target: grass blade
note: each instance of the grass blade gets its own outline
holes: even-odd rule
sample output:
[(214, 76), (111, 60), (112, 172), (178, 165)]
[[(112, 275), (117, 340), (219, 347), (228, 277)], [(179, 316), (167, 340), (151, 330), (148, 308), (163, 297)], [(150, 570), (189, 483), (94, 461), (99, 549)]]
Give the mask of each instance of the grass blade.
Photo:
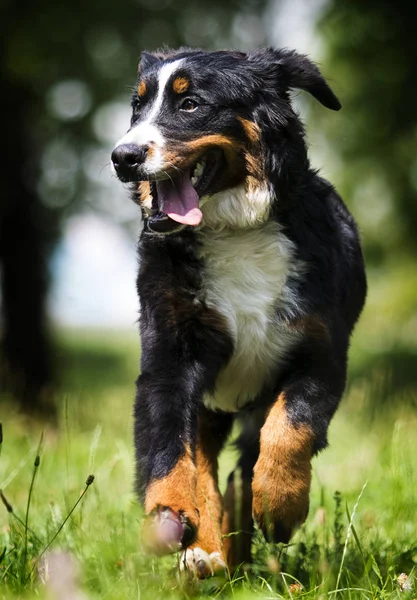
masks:
[[(12, 506), (6, 498), (2, 490), (0, 490), (0, 498), (4, 505), (8, 513), (11, 514), (16, 521), (25, 528), (25, 524), (21, 518), (16, 514)], [(42, 543), (42, 542), (35, 532), (28, 526), (27, 525), (27, 529), (40, 544)]]
[(28, 533), (29, 529), (28, 525), (29, 519), (29, 514), (33, 490), (36, 477), (40, 463), (40, 454), (43, 443), (43, 437), (44, 435), (42, 431), (38, 446), (37, 451), (35, 458), (34, 465), (30, 487), (28, 497), (26, 510), (25, 521), (24, 525), (25, 529), (24, 548), (22, 566), (21, 577), (22, 575), (22, 581), (24, 581), (26, 576), (27, 550), (28, 552)]
[(348, 544), (352, 531), (352, 527), (355, 516), (361, 499), (368, 483), (368, 481), (366, 481), (363, 486), (354, 506), (351, 518), (350, 518), (347, 532), (341, 561), (337, 578), (336, 585), (336, 590), (338, 590), (344, 563), (346, 556)]
[(94, 475), (89, 475), (86, 481), (84, 490), (83, 491), (72, 508), (67, 515), (56, 532), (52, 538), (41, 553), (36, 560), (34, 565), (25, 581), (27, 582), (36, 568), (39, 562), (42, 557), (47, 551), (53, 543), (69, 519), (81, 501), (91, 485), (94, 481)]

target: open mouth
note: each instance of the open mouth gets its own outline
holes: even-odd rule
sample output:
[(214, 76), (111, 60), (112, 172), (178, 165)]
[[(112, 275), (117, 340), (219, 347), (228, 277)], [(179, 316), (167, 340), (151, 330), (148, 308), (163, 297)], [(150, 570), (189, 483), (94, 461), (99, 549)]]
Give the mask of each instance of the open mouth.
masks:
[(213, 182), (223, 163), (223, 154), (221, 150), (211, 150), (202, 157), (191, 167), (182, 171), (175, 172), (167, 179), (151, 181), (152, 209), (148, 211), (148, 229), (158, 233), (170, 233), (184, 226), (196, 226), (200, 224), (203, 216), (198, 202), (212, 187)]

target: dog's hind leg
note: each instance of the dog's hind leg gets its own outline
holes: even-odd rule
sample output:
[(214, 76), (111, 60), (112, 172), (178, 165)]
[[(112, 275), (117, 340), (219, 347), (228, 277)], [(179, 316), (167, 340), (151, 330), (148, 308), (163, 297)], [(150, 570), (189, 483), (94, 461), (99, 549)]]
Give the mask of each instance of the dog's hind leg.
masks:
[(200, 411), (196, 453), (197, 481), (197, 504), (200, 516), (200, 523), (196, 541), (182, 553), (180, 567), (193, 572), (199, 577), (204, 577), (212, 574), (217, 570), (226, 568), (225, 558), (221, 535), (222, 499), (218, 486), (218, 456), (229, 434), (233, 421), (233, 415), (226, 413), (212, 412), (203, 407)]
[(261, 409), (241, 414), (242, 420), (241, 432), (236, 443), (240, 456), (236, 469), (230, 473), (224, 497), (224, 510), (222, 522), (223, 546), (229, 568), (232, 573), (241, 564), (251, 562), (251, 549), (253, 530), (252, 505), (252, 493), (251, 484), (253, 476), (253, 469), (259, 454), (259, 440), (260, 428), (264, 420), (265, 411)]
[(251, 479), (243, 476), (238, 467), (229, 475), (227, 487), (224, 497), (224, 512), (222, 522), (223, 546), (227, 562), (230, 572), (234, 572), (239, 565), (251, 562), (251, 548), (253, 529)]

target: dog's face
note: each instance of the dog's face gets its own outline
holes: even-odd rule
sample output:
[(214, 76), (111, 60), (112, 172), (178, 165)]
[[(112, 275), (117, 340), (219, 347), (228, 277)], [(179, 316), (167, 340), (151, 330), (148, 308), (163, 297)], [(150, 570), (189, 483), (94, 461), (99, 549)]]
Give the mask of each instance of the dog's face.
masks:
[(134, 183), (150, 229), (162, 233), (171, 233), (187, 225), (198, 226), (202, 219), (202, 205), (219, 192), (244, 184), (249, 194), (267, 185), (268, 177), (268, 155), (273, 151), (285, 153), (290, 131), (302, 141), (302, 128), (292, 110), (288, 94), (290, 87), (305, 88), (330, 109), (339, 109), (340, 105), (315, 66), (307, 59), (294, 53), (266, 50), (247, 55), (239, 52), (205, 52), (186, 49), (166, 54), (143, 54), (139, 67), (136, 89), (132, 99), (132, 117), (130, 130), (116, 145), (112, 155), (113, 165), (120, 181)]

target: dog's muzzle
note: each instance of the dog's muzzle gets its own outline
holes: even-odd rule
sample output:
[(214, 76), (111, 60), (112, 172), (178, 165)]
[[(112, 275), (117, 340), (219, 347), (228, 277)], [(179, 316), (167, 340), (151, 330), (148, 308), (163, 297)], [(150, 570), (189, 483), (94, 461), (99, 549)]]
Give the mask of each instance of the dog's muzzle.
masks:
[(146, 160), (149, 148), (145, 145), (143, 146), (139, 146), (135, 144), (121, 144), (114, 149), (111, 156), (112, 163), (119, 179), (124, 182), (133, 182), (138, 180), (138, 174), (140, 168)]

